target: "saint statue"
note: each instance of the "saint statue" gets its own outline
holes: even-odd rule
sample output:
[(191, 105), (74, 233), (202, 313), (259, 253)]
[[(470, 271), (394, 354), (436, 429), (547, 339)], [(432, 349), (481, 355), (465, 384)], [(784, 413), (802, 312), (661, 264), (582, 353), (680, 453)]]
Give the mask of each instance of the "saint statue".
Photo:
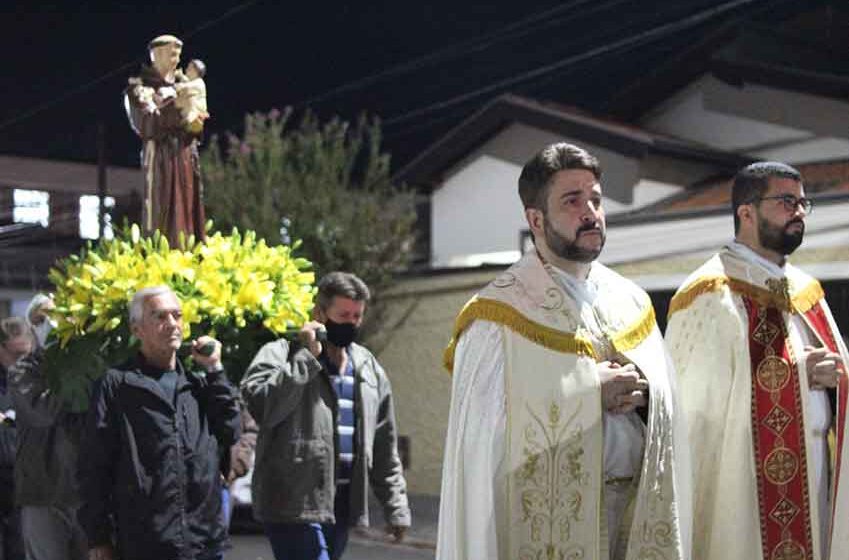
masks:
[(199, 60), (191, 61), (184, 72), (178, 68), (183, 42), (173, 35), (162, 35), (152, 40), (148, 46), (151, 63), (141, 68), (140, 76), (129, 78), (124, 98), (125, 108), (131, 125), (142, 141), (142, 163), (145, 185), (142, 219), (143, 229), (148, 233), (158, 230), (166, 236), (172, 247), (177, 245), (180, 232), (203, 239), (205, 219), (197, 145), (202, 132), (204, 120), (209, 116), (206, 110), (206, 89), (203, 79), (207, 67)]

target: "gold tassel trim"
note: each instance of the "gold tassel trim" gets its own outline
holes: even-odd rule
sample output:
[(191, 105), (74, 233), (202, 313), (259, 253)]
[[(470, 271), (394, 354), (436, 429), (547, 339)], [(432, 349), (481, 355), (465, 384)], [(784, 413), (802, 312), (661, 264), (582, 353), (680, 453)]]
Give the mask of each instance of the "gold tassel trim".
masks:
[(686, 309), (701, 295), (719, 291), (727, 286), (735, 293), (749, 297), (762, 306), (776, 308), (786, 312), (794, 311), (800, 313), (805, 313), (824, 297), (824, 293), (818, 281), (814, 280), (803, 289), (792, 295), (789, 304), (784, 297), (767, 289), (756, 286), (740, 280), (722, 276), (715, 276), (698, 279), (682, 290), (675, 294), (670, 303), (668, 317), (679, 311)]
[(728, 277), (708, 277), (706, 278), (700, 278), (675, 294), (671, 300), (667, 317), (671, 317), (676, 312), (686, 309), (700, 296), (704, 294), (720, 291), (727, 283)]
[(817, 303), (825, 297), (824, 291), (818, 281), (814, 280), (802, 290), (793, 296), (793, 307), (800, 313), (805, 313), (815, 306)]
[(453, 362), (457, 341), (464, 330), (475, 320), (484, 320), (504, 325), (519, 335), (537, 344), (559, 352), (583, 355), (595, 357), (595, 353), (591, 343), (586, 339), (548, 327), (527, 318), (509, 305), (496, 300), (475, 297), (465, 306), (456, 319), (452, 338), (444, 353), (443, 365), (449, 372), (453, 371)]
[(632, 349), (638, 346), (650, 335), (654, 328), (656, 321), (655, 313), (653, 306), (649, 303), (643, 313), (639, 320), (621, 332), (611, 336), (611, 341), (615, 349), (619, 352), (624, 352)]

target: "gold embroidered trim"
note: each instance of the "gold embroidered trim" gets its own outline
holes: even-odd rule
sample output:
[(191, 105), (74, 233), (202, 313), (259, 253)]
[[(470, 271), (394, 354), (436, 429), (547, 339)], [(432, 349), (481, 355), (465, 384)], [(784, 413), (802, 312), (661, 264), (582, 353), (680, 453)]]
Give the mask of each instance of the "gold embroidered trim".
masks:
[(449, 371), (453, 371), (453, 360), (457, 342), (462, 332), (475, 320), (486, 320), (506, 326), (519, 335), (537, 344), (556, 351), (595, 357), (595, 353), (590, 341), (570, 333), (566, 333), (538, 323), (529, 319), (507, 304), (496, 300), (475, 297), (462, 310), (456, 320), (452, 337), (444, 353), (443, 364)]
[(815, 306), (817, 303), (825, 297), (824, 291), (818, 281), (815, 280), (810, 283), (802, 290), (793, 296), (793, 307), (800, 313), (805, 313)]
[(778, 308), (783, 311), (794, 311), (800, 313), (805, 313), (817, 304), (825, 295), (818, 281), (814, 280), (802, 289), (791, 296), (790, 306), (785, 298), (767, 289), (756, 286), (740, 280), (722, 276), (713, 276), (698, 279), (676, 294), (670, 302), (668, 317), (687, 308), (701, 295), (719, 291), (727, 285), (733, 292), (750, 297), (761, 306)]
[(669, 306), (668, 317), (679, 311), (686, 309), (700, 296), (704, 294), (719, 291), (725, 286), (728, 279), (727, 277), (709, 277), (705, 278), (701, 278), (692, 283), (685, 288), (678, 291), (672, 298)]
[(654, 328), (656, 320), (655, 313), (652, 305), (649, 303), (639, 319), (633, 324), (621, 332), (611, 336), (611, 341), (615, 349), (619, 352), (624, 352), (632, 349), (640, 345), (651, 333)]

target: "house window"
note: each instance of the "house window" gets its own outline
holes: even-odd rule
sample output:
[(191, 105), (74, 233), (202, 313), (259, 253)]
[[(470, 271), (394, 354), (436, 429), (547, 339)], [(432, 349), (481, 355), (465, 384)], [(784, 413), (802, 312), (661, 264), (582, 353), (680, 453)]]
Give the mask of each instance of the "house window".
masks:
[(13, 189), (13, 221), (16, 223), (28, 223), (39, 224), (47, 228), (50, 216), (49, 201), (49, 193), (44, 191), (31, 190), (27, 189)]
[[(80, 237), (86, 239), (97, 239), (100, 237), (99, 232), (99, 221), (100, 197), (93, 195), (84, 195), (80, 197), (80, 212), (79, 217)], [(105, 226), (104, 237), (107, 239), (113, 239), (113, 232), (110, 211), (115, 207), (115, 199), (112, 197), (105, 197)]]

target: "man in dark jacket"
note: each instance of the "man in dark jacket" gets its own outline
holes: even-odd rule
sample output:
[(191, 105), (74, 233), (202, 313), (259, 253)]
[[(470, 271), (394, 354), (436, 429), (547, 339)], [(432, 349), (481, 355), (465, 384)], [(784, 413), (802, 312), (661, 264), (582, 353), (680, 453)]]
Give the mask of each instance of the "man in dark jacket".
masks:
[[(167, 286), (142, 289), (135, 294), (130, 305), (130, 328), (141, 344), (139, 355), (123, 365), (109, 369), (96, 384), (81, 447), (79, 472), (82, 498), (80, 519), (89, 541), (89, 560), (111, 560), (116, 555), (123, 560), (204, 560), (221, 559), (227, 540), (221, 509), (220, 449), (229, 449), (239, 433), (239, 411), (235, 394), (221, 366), (220, 343), (205, 335), (193, 342), (192, 357), (207, 373), (185, 372), (175, 356), (182, 342), (182, 315), (178, 298)], [(212, 342), (215, 349), (208, 357), (197, 351)], [(112, 543), (113, 531), (117, 534), (115, 550)]]
[(9, 370), (21, 359), (32, 351), (34, 344), (32, 332), (24, 319), (17, 317), (10, 317), (0, 322), (0, 560), (23, 560), (24, 554), (21, 536), (19, 511), (14, 504), (14, 474), (16, 439), (15, 413), (11, 394), (8, 387)]
[[(392, 393), (389, 380), (371, 352), (354, 342), (370, 295), (366, 285), (351, 273), (332, 272), (319, 281), (314, 319), (300, 331), (300, 343), (291, 345), (283, 339), (267, 344), (258, 352), (241, 383), (242, 395), (260, 426), (252, 488), (254, 516), (263, 523), (277, 560), (324, 560), (340, 558), (346, 545), (349, 525), (368, 526), (367, 496), (370, 485), (381, 504), (390, 531), (400, 540), (411, 521), (402, 467), (398, 453)], [(326, 331), (326, 341), (322, 342), (316, 333)]]
[(84, 415), (67, 410), (60, 399), (47, 385), (46, 377), (41, 367), (44, 350), (40, 347), (8, 369), (8, 382), (14, 405), (18, 432), (18, 442), (15, 466), (15, 502), (20, 509), (22, 531), (27, 560), (86, 560), (88, 549), (83, 531), (77, 520), (79, 497), (76, 470), (79, 441), (84, 424)]

